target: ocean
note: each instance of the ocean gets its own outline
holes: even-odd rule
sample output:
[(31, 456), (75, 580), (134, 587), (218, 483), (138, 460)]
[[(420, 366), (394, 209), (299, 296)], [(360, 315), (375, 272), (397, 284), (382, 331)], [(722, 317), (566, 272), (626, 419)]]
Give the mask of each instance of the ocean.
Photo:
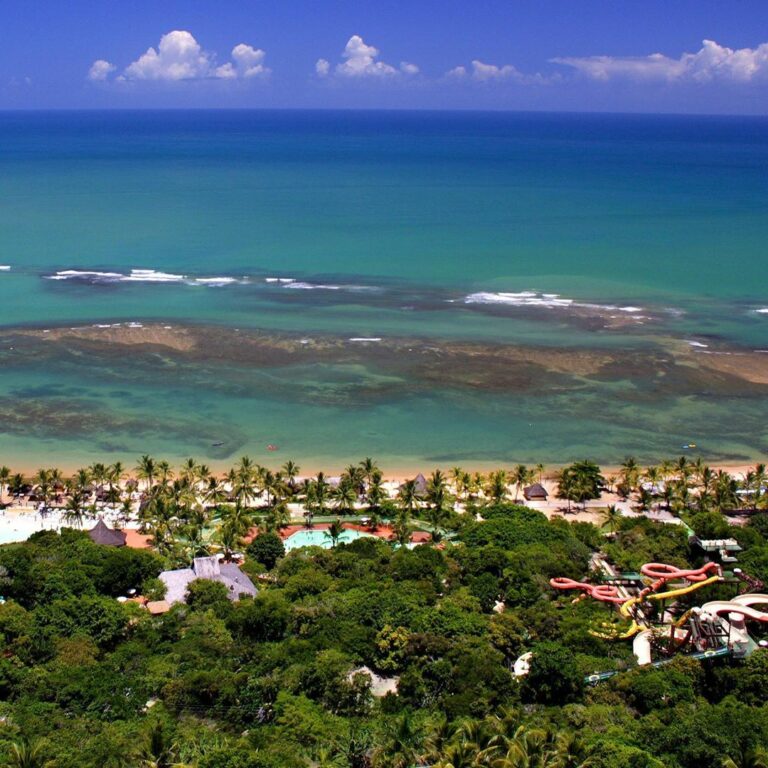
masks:
[(292, 458), (308, 470), (333, 470), (369, 455), (389, 469), (504, 466), (513, 463), (563, 463), (583, 456), (614, 465), (630, 454), (648, 463), (684, 452), (714, 462), (752, 461), (768, 453), (768, 120), (763, 118), (495, 113), (234, 111), (0, 113), (0, 463), (13, 467), (74, 466), (119, 459), (130, 466), (144, 452), (174, 462), (190, 455), (218, 469), (246, 454), (271, 467)]

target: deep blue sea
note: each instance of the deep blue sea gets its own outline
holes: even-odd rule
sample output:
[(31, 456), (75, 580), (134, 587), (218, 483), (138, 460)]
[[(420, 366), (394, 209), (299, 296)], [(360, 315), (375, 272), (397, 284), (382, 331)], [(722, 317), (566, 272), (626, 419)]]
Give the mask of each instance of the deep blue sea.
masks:
[(219, 467), (245, 453), (268, 465), (294, 458), (309, 468), (335, 468), (370, 454), (387, 467), (492, 466), (521, 461), (564, 462), (584, 455), (612, 464), (631, 453), (646, 461), (677, 455), (690, 442), (708, 460), (748, 461), (768, 453), (768, 119), (750, 118), (480, 113), (167, 111), (163, 112), (0, 113), (0, 464), (25, 467), (133, 459), (144, 452), (174, 461), (189, 455)]

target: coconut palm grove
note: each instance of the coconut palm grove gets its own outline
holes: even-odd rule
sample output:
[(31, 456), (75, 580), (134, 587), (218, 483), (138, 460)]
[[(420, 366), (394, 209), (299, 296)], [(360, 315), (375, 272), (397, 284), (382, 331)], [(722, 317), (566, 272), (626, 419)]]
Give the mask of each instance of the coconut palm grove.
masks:
[(271, 471), (245, 457), (223, 475), (191, 459), (178, 466), (144, 455), (131, 467), (96, 463), (68, 475), (47, 467), (30, 476), (0, 468), (3, 519), (31, 517), (39, 528), (25, 540), (0, 545), (0, 693), (0, 760), (7, 766), (258, 768), (444, 768), (756, 768), (767, 764), (768, 615), (759, 609), (768, 572), (768, 494), (763, 464), (736, 475), (685, 457), (646, 468), (629, 458), (613, 473), (585, 460), (556, 470), (520, 465), (479, 474), (458, 468), (390, 482), (371, 458), (349, 467), (339, 476), (304, 476), (293, 461)]

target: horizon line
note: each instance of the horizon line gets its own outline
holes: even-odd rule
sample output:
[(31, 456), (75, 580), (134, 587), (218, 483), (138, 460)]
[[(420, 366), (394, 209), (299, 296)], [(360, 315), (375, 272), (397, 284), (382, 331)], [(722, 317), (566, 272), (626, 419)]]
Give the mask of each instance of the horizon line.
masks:
[(664, 117), (719, 118), (735, 118), (764, 119), (768, 118), (768, 110), (764, 113), (714, 112), (585, 110), (515, 109), (503, 109), (462, 107), (442, 108), (388, 107), (267, 107), (260, 106), (232, 107), (167, 106), (163, 107), (134, 107), (113, 106), (109, 107), (0, 107), (0, 115), (14, 114), (79, 113), (101, 114), (106, 113), (155, 113), (172, 112), (176, 113), (191, 112), (253, 113), (258, 112), (333, 113), (344, 112), (367, 113), (438, 114), (534, 115)]

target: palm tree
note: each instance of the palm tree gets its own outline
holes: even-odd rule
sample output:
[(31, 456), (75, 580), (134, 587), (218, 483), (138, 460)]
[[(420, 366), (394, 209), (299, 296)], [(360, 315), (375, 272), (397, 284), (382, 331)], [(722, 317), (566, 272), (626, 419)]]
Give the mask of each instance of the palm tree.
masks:
[(45, 756), (45, 743), (41, 740), (31, 741), (24, 737), (20, 742), (14, 742), (11, 746), (11, 753), (7, 764), (8, 768), (47, 768), (53, 765), (53, 761), (48, 760)]
[(47, 505), (52, 495), (54, 480), (53, 471), (49, 469), (41, 468), (37, 472), (34, 478), (34, 482), (37, 487), (38, 493), (42, 498), (44, 503)]
[(768, 495), (766, 492), (766, 486), (768, 482), (768, 477), (765, 464), (760, 463), (755, 466), (753, 477), (753, 483), (750, 489), (753, 491), (752, 498), (753, 508), (762, 507), (762, 502)]
[(307, 485), (307, 508), (312, 511), (322, 515), (327, 509), (327, 504), (330, 494), (330, 487), (325, 477), (324, 473), (320, 472), (314, 480), (310, 481)]
[(136, 476), (139, 481), (144, 480), (146, 483), (146, 491), (150, 493), (154, 485), (154, 481), (157, 471), (156, 461), (150, 455), (144, 455), (140, 458), (135, 470)]
[(184, 531), (185, 536), (191, 557), (206, 556), (210, 554), (208, 544), (205, 539), (205, 531), (209, 522), (209, 517), (207, 512), (203, 508), (197, 507), (191, 514)]
[(93, 481), (96, 485), (99, 494), (101, 494), (107, 481), (109, 475), (107, 466), (102, 463), (98, 462), (91, 465), (89, 469)]
[(10, 495), (20, 495), (25, 487), (25, 479), (23, 475), (19, 473), (15, 473), (10, 477), (8, 485)]
[(761, 747), (745, 750), (738, 757), (738, 762), (730, 757), (725, 757), (722, 763), (722, 768), (768, 768), (768, 751)]
[(420, 749), (421, 733), (417, 730), (412, 715), (406, 711), (400, 715), (389, 719), (385, 721), (385, 730), (382, 736), (381, 742), (374, 751), (372, 758), (374, 768), (410, 768), (418, 764)]
[(397, 518), (392, 526), (395, 537), (395, 541), (403, 548), (410, 543), (414, 528), (411, 524), (411, 517), (407, 509), (402, 509), (398, 514)]
[(533, 472), (526, 466), (521, 464), (518, 464), (513, 471), (509, 480), (515, 485), (515, 495), (514, 502), (517, 503), (519, 499), (519, 495), (523, 487), (529, 484), (532, 480), (534, 476)]
[(401, 509), (407, 512), (410, 517), (418, 505), (419, 498), (417, 484), (415, 479), (405, 480), (398, 490), (397, 499)]
[(619, 526), (623, 516), (621, 510), (615, 505), (610, 505), (601, 513), (600, 518), (604, 527), (606, 527), (611, 535), (615, 534)]
[(451, 500), (448, 491), (447, 483), (445, 477), (439, 469), (433, 472), (427, 484), (427, 500), (433, 510), (441, 517)]
[(183, 768), (183, 764), (177, 761), (178, 753), (178, 746), (169, 740), (161, 722), (157, 721), (150, 729), (141, 750), (139, 766), (143, 768)]
[(356, 494), (360, 495), (365, 492), (365, 488), (366, 484), (364, 471), (360, 465), (349, 465), (340, 476), (340, 484), (345, 483), (349, 485), (354, 489)]
[(11, 477), (11, 471), (9, 467), (5, 466), (0, 466), (0, 497), (2, 497), (4, 488), (8, 484)]
[(254, 481), (254, 472), (250, 465), (250, 459), (243, 457), (240, 467), (236, 468), (231, 479), (232, 485), (232, 492), (235, 502), (235, 506), (239, 509), (250, 506), (256, 495), (256, 489)]
[(82, 468), (77, 470), (70, 480), (70, 486), (74, 492), (77, 492), (85, 496), (86, 494), (90, 495), (91, 489), (91, 478), (90, 471), (86, 468)]
[(65, 508), (65, 519), (68, 523), (72, 523), (78, 528), (82, 528), (85, 511), (83, 507), (83, 501), (80, 492), (76, 491), (69, 496)]
[(168, 485), (174, 476), (173, 471), (169, 463), (165, 460), (161, 460), (157, 465), (157, 469), (160, 485), (164, 487)]
[(107, 472), (106, 479), (108, 487), (107, 498), (110, 503), (115, 504), (119, 499), (119, 487), (125, 473), (124, 468), (122, 463), (118, 461), (108, 467)]
[(568, 731), (564, 731), (557, 734), (556, 741), (553, 768), (591, 768), (594, 764), (594, 759), (590, 756), (588, 747), (579, 734)]
[(253, 526), (253, 519), (250, 511), (236, 505), (232, 507), (226, 507), (222, 510), (221, 523), (216, 535), (224, 550), (226, 560), (231, 560), (233, 553), (241, 548), (243, 539)]
[(441, 470), (436, 470), (429, 479), (427, 487), (427, 500), (429, 504), (426, 514), (429, 521), (433, 528), (433, 537), (436, 541), (442, 538), (442, 529), (451, 508), (453, 501), (448, 491), (447, 485)]
[(194, 458), (187, 458), (180, 467), (179, 474), (180, 479), (185, 480), (190, 484), (194, 484), (198, 478), (198, 471), (199, 467)]
[(286, 527), (290, 524), (290, 513), (285, 499), (281, 499), (269, 510), (265, 518), (266, 529), (271, 531), (280, 530)]
[(458, 501), (462, 501), (466, 492), (467, 488), (466, 480), (468, 477), (467, 473), (459, 466), (455, 466), (451, 469), (450, 476), (454, 492)]
[(207, 481), (207, 484), (202, 494), (203, 502), (211, 506), (217, 506), (225, 501), (227, 497), (227, 493), (221, 481), (212, 475)]
[(377, 475), (381, 476), (381, 472), (373, 458), (367, 457), (360, 462), (360, 468), (365, 480), (369, 485), (372, 481), (374, 476)]
[(345, 754), (337, 747), (331, 746), (319, 746), (313, 757), (312, 763), (313, 768), (346, 768), (348, 764)]
[(332, 548), (336, 547), (345, 529), (340, 519), (337, 519), (330, 524), (324, 535), (330, 540)]
[(491, 502), (495, 504), (501, 504), (507, 496), (508, 490), (507, 486), (508, 480), (505, 470), (501, 469), (492, 472), (489, 476), (488, 483), (485, 490)]
[(382, 483), (382, 477), (380, 472), (376, 472), (371, 476), (366, 490), (365, 499), (369, 516), (374, 515), (380, 508), (386, 496)]
[(283, 465), (282, 470), (288, 486), (293, 494), (295, 488), (295, 481), (300, 469), (298, 465), (292, 461), (289, 460)]
[(738, 502), (738, 498), (737, 494), (738, 484), (734, 478), (727, 472), (720, 470), (716, 476), (713, 495), (714, 508), (721, 513), (737, 506)]
[(381, 524), (381, 518), (375, 508), (369, 511), (367, 525), (368, 530), (374, 533), (378, 530)]
[(355, 504), (358, 500), (358, 493), (352, 479), (347, 476), (343, 476), (337, 487), (332, 492), (332, 498), (334, 499), (336, 510), (340, 513), (344, 514), (351, 513), (354, 509)]
[(455, 730), (444, 713), (438, 713), (430, 724), (429, 729), (424, 742), (424, 748), (423, 753), (420, 757), (419, 764), (433, 765), (441, 761), (454, 736)]
[(278, 499), (286, 494), (288, 490), (282, 474), (280, 472), (274, 473), (266, 468), (261, 474), (261, 482), (263, 489), (266, 494), (266, 501), (267, 507), (271, 507)]
[(479, 471), (472, 474), (466, 473), (464, 481), (468, 500), (472, 502), (476, 501), (484, 486), (484, 477)]
[(619, 474), (620, 481), (618, 485), (618, 489), (624, 498), (628, 498), (637, 487), (640, 476), (640, 470), (638, 462), (632, 457), (628, 457), (622, 462)]
[(567, 467), (558, 473), (557, 480), (557, 497), (567, 501), (567, 512), (571, 513), (571, 502), (577, 499), (578, 492), (576, 480), (573, 474)]

